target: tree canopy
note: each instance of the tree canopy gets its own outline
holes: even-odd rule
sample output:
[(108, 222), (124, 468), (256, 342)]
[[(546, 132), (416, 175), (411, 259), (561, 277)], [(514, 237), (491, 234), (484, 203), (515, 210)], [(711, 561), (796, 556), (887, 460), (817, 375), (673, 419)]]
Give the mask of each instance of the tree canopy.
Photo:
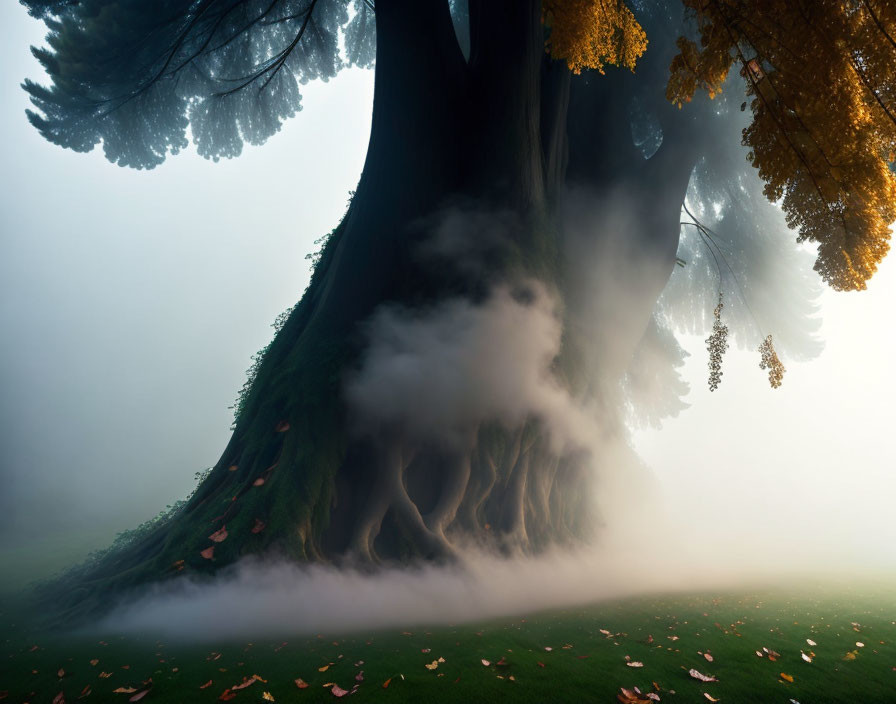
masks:
[[(301, 108), (300, 84), (315, 79), (329, 79), (345, 66), (371, 67), (375, 59), (375, 7), (372, 0), (167, 0), (150, 3), (132, 0), (22, 0), (33, 15), (44, 19), (49, 30), (46, 47), (33, 50), (53, 81), (49, 88), (26, 79), (24, 86), (36, 108), (28, 117), (50, 142), (86, 152), (101, 142), (108, 159), (125, 167), (152, 168), (187, 146), (188, 129), (202, 156), (215, 159), (240, 155), (243, 143), (260, 144)], [(896, 6), (873, 0), (779, 2), (775, 0), (682, 0), (691, 20), (691, 36), (681, 36), (671, 68), (666, 97), (681, 107), (701, 88), (715, 98), (735, 63), (744, 77), (752, 119), (742, 135), (769, 199), (780, 204), (799, 238), (819, 244), (816, 269), (827, 283), (839, 290), (862, 289), (889, 248), (889, 225), (896, 217), (896, 90), (891, 69), (896, 56)], [(613, 64), (633, 70), (649, 39), (636, 17), (643, 3), (599, 0), (543, 0), (542, 9), (546, 50), (576, 73)], [(455, 17), (466, 14), (466, 2), (451, 2)]]
[(753, 121), (744, 131), (743, 143), (750, 149), (749, 158), (765, 182), (765, 193), (771, 201), (780, 201), (791, 227), (798, 229), (800, 239), (819, 244), (816, 270), (835, 290), (863, 289), (889, 248), (890, 226), (896, 217), (896, 180), (892, 167), (896, 154), (896, 89), (893, 68), (896, 57), (896, 5), (869, 0), (780, 2), (773, 0), (683, 0), (696, 19), (699, 42), (683, 36), (678, 42), (680, 53), (673, 59), (667, 97), (680, 105), (690, 100), (698, 87), (716, 95), (735, 61), (746, 79)]
[[(328, 80), (346, 65), (371, 66), (374, 59), (375, 25), (372, 6), (363, 0), (164, 0), (150, 3), (133, 0), (23, 0), (31, 13), (44, 19), (48, 28), (47, 47), (32, 50), (52, 79), (52, 86), (44, 87), (26, 79), (24, 86), (39, 112), (29, 112), (29, 119), (49, 141), (79, 151), (88, 151), (102, 141), (106, 157), (118, 165), (150, 169), (187, 146), (188, 126), (201, 156), (214, 159), (239, 156), (243, 143), (260, 144), (279, 130), (283, 121), (301, 109), (300, 85), (314, 79)], [(345, 53), (340, 53), (340, 38), (345, 42)]]

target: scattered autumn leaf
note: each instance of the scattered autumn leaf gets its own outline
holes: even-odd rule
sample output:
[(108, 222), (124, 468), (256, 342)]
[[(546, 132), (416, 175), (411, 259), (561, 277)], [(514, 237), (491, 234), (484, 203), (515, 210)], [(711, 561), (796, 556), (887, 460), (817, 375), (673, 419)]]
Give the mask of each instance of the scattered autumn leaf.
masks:
[(338, 685), (334, 684), (330, 690), (334, 697), (343, 697), (349, 693), (349, 691), (342, 688)]
[(112, 676), (112, 673), (106, 672), (100, 672), (99, 675), (100, 678), (106, 679)]
[(200, 552), (200, 555), (204, 558), (209, 560), (213, 559), (214, 553), (214, 546), (205, 549)]
[(119, 693), (130, 694), (136, 692), (136, 688), (130, 687), (120, 687), (112, 691), (115, 693)]
[(703, 657), (709, 662), (713, 662), (714, 660), (713, 656), (710, 653), (706, 652), (707, 653), (703, 653)]
[(286, 421), (281, 421), (276, 425), (275, 431), (279, 433), (288, 431), (290, 427), (289, 423)]
[(222, 527), (207, 537), (214, 542), (217, 543), (223, 542), (228, 536), (228, 533), (225, 526)]
[(229, 689), (226, 689), (219, 697), (219, 701), (229, 701), (235, 698), (237, 694)]
[(482, 659), (481, 662), (483, 666), (489, 667), (491, 664), (490, 660)]
[(816, 642), (811, 639), (806, 639), (807, 644), (811, 646), (816, 646), (817, 644)]
[(265, 522), (257, 518), (256, 518), (253, 526), (250, 533), (257, 534), (263, 531), (266, 526)]
[(52, 701), (52, 704), (65, 704), (64, 692), (59, 692), (54, 698)]
[(141, 691), (130, 698), (128, 702), (137, 702), (143, 699), (151, 690), (150, 689), (146, 689)]
[(624, 688), (620, 688), (621, 693), (617, 695), (617, 700), (622, 704), (650, 704), (650, 699), (643, 698), (635, 687), (635, 691)]
[(713, 682), (718, 681), (716, 677), (703, 674), (693, 668), (688, 672), (691, 677), (698, 680), (705, 682)]
[(801, 651), (801, 657), (805, 662), (810, 663), (812, 662), (812, 657), (807, 654), (806, 653)]
[(204, 684), (199, 687), (201, 689), (205, 689), (209, 687), (213, 684), (213, 681), (211, 679)]
[(257, 486), (256, 487), (264, 485), (265, 481), (265, 479), (261, 477), (260, 477), (253, 481), (253, 486)]
[(84, 698), (90, 695), (92, 690), (91, 686), (88, 683), (82, 690), (78, 698), (80, 698), (78, 699)]
[(330, 665), (328, 664), (318, 668), (318, 671), (321, 672), (326, 672), (329, 668)]
[(790, 675), (782, 672), (780, 675), (781, 678), (786, 681), (792, 683), (794, 680), (793, 676)]
[(97, 659), (93, 659), (89, 661), (90, 663), (90, 665), (95, 666), (98, 664), (99, 660)]
[(232, 691), (236, 691), (244, 689), (250, 686), (260, 679), (260, 678), (254, 675), (248, 679), (244, 677), (242, 682), (240, 684), (231, 686), (230, 688)]
[(716, 698), (711, 695), (707, 693), (704, 693), (704, 697), (711, 702), (717, 702), (721, 700), (717, 698)]
[(640, 668), (644, 666), (643, 662), (637, 661), (632, 661), (626, 663), (627, 666), (635, 668)]
[(262, 694), (262, 698), (267, 701), (275, 701), (275, 699), (271, 693), (265, 690)]
[(60, 668), (57, 673), (57, 675), (59, 678), (63, 678), (65, 676), (65, 672), (64, 669)]
[(391, 682), (392, 678), (390, 677), (382, 684), (382, 688), (388, 688)]

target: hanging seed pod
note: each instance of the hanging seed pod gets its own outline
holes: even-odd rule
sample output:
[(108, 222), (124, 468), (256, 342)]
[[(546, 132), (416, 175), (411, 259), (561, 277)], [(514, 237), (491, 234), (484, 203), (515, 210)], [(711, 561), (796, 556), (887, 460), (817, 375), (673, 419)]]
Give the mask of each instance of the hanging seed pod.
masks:
[(777, 388), (781, 386), (783, 377), (786, 370), (778, 357), (773, 345), (772, 336), (768, 335), (758, 348), (761, 355), (760, 369), (764, 370), (768, 369), (769, 381), (772, 388)]
[(718, 304), (714, 310), (714, 321), (711, 335), (706, 341), (710, 356), (709, 361), (709, 391), (715, 391), (721, 382), (722, 373), (721, 369), (722, 357), (729, 347), (727, 339), (728, 333), (728, 327), (721, 322), (721, 312), (723, 308), (722, 296), (720, 292)]

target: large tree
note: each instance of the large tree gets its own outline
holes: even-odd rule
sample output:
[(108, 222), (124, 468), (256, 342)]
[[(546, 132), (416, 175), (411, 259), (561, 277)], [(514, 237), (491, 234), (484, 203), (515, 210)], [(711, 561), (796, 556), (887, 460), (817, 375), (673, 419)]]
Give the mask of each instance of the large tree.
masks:
[[(674, 370), (682, 354), (669, 328), (705, 331), (720, 297), (736, 338), (762, 349), (773, 386), (780, 382), (781, 364), (765, 333), (774, 330), (779, 351), (796, 357), (814, 352), (810, 312), (816, 284), (800, 267), (806, 254), (778, 232), (783, 216), (801, 239), (819, 244), (816, 271), (836, 289), (861, 289), (886, 251), (890, 223), (896, 216), (896, 181), (890, 168), (896, 149), (896, 4), (883, 0), (655, 0), (159, 0), (21, 0), (49, 29), (47, 48), (35, 49), (53, 84), (24, 83), (37, 109), (28, 117), (49, 141), (82, 152), (101, 144), (111, 162), (152, 169), (193, 140), (200, 155), (217, 160), (269, 139), (300, 107), (300, 84), (333, 76), (344, 66), (376, 67), (369, 154), (344, 220), (325, 239), (308, 290), (278, 324), (275, 340), (261, 353), (238, 403), (233, 436), (218, 461), (183, 507), (78, 572), (70, 601), (186, 571), (208, 572), (251, 552), (276, 551), (298, 560), (449, 558), (465, 542), (522, 552), (586, 539), (595, 527), (590, 498), (595, 475), (637, 465), (621, 442), (625, 406), (641, 405), (641, 419), (677, 412), (684, 387)], [(718, 308), (710, 345), (716, 364), (727, 343)]]

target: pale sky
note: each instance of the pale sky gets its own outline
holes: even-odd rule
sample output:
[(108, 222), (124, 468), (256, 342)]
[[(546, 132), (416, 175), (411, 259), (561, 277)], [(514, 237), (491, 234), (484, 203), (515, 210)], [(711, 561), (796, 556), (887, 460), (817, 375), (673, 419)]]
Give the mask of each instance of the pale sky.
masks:
[[(273, 318), (297, 300), (308, 282), (312, 242), (336, 226), (360, 174), (369, 130), (372, 72), (346, 71), (329, 83), (304, 86), (304, 110), (264, 147), (248, 147), (240, 159), (214, 164), (189, 151), (151, 172), (134, 172), (107, 163), (99, 153), (78, 154), (47, 144), (25, 120), (26, 97), (18, 83), (40, 74), (27, 46), (41, 42), (44, 30), (18, 4), (6, 3), (0, 11), (0, 128), (5, 139), (0, 171), (0, 359), (3, 395), (0, 404), (0, 562), (39, 567), (107, 544), (117, 531), (133, 527), (191, 491), (194, 473), (215, 463), (229, 436), (232, 405), (253, 354), (270, 340)], [(732, 550), (753, 538), (757, 549), (803, 550), (833, 559), (849, 554), (896, 568), (896, 523), (889, 518), (896, 486), (891, 403), (896, 396), (896, 332), (890, 322), (896, 294), (896, 264), (890, 259), (863, 294), (823, 294), (825, 351), (817, 361), (787, 365), (783, 388), (771, 391), (756, 354), (730, 352), (721, 389), (711, 395), (706, 388), (706, 355), (702, 339), (687, 339), (691, 408), (658, 431), (635, 433), (636, 448), (662, 482), (665, 504), (713, 549)]]

